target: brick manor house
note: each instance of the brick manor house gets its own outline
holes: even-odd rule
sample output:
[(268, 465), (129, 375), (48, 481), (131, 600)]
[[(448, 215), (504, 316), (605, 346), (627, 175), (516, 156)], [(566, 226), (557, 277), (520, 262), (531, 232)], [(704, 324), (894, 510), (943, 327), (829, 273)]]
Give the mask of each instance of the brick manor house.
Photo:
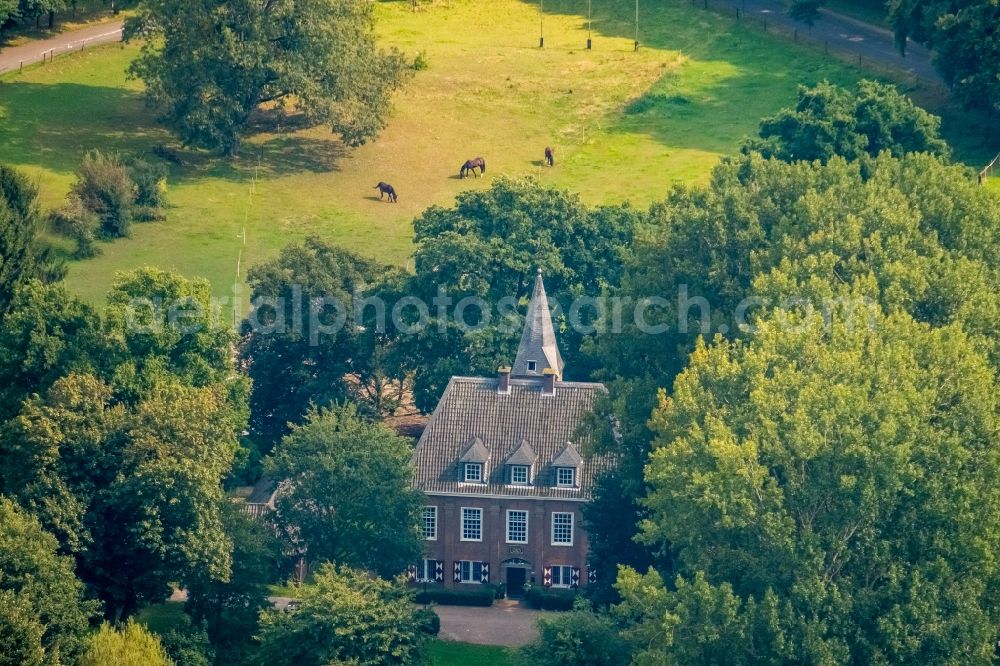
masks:
[(601, 383), (562, 382), (564, 366), (558, 347), (540, 270), (529, 306), (527, 319), (513, 366), (500, 368), (496, 378), (452, 377), (413, 452), (414, 484), (427, 496), (422, 515), (422, 530), (426, 543), (424, 559), (409, 569), (410, 581), (460, 588), (465, 585), (506, 583), (508, 595), (519, 596), (528, 582), (562, 589), (584, 586), (596, 578), (587, 568), (588, 538), (581, 526), (581, 507), (590, 499), (593, 479), (601, 460), (581, 458), (580, 426), (598, 398), (607, 391)]

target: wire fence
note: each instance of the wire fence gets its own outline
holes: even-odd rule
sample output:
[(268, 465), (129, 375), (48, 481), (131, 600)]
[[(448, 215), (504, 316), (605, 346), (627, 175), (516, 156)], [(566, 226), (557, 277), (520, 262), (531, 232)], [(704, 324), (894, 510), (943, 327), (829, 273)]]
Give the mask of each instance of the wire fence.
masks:
[(981, 187), (986, 183), (987, 179), (993, 177), (995, 168), (1000, 167), (1000, 154), (999, 154), (978, 173), (978, 182)]
[(846, 48), (836, 43), (831, 44), (829, 40), (814, 34), (808, 26), (791, 26), (786, 22), (775, 19), (769, 20), (767, 16), (753, 15), (729, 2), (719, 2), (715, 0), (691, 0), (692, 4), (721, 15), (730, 17), (747, 29), (778, 36), (799, 44), (813, 51), (872, 72), (881, 77), (907, 87), (911, 90), (928, 89), (938, 92), (947, 91), (943, 83), (885, 63), (866, 56), (858, 51)]

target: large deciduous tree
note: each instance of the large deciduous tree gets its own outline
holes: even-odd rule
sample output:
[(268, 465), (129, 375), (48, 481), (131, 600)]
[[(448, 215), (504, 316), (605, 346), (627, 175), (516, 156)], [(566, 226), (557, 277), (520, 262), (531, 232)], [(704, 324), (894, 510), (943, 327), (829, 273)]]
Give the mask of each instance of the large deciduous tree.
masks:
[(282, 441), (265, 462), (265, 470), (271, 478), (285, 482), (276, 499), (276, 521), (293, 545), (301, 547), (312, 562), (329, 562), (372, 571), (387, 577), (396, 576), (419, 557), (422, 547), (417, 531), (418, 512), (423, 495), (411, 487), (410, 443), (383, 424), (362, 420), (352, 406), (312, 409), (305, 424), (296, 427)]
[(743, 151), (756, 150), (765, 155), (786, 161), (811, 160), (829, 161), (834, 155), (852, 160), (886, 151), (898, 157), (911, 152), (929, 152), (945, 158), (951, 151), (939, 135), (940, 119), (917, 106), (893, 86), (870, 80), (860, 80), (856, 91), (847, 90), (826, 82), (810, 87), (801, 86), (795, 107), (783, 109), (761, 122), (758, 139), (749, 140)]
[(392, 91), (401, 84), (406, 70), (400, 54), (379, 50), (373, 31), (372, 4), (353, 0), (245, 0), (223, 3), (182, 0), (155, 0), (143, 3), (137, 16), (126, 23), (126, 38), (145, 38), (140, 56), (130, 68), (131, 74), (144, 79), (149, 99), (162, 113), (165, 121), (189, 144), (233, 153), (248, 132), (252, 114), (264, 105), (278, 111), (295, 110), (307, 125), (327, 124), (349, 145), (361, 145), (386, 125)]
[[(184, 609), (197, 622), (204, 622), (210, 637), (220, 652), (231, 656), (233, 651), (237, 652), (255, 633), (259, 611), (268, 606), (268, 585), (280, 578), (285, 557), (272, 525), (247, 514), (240, 505), (228, 500), (221, 506), (221, 517), (226, 534), (232, 544), (232, 568), (228, 581), (221, 581), (209, 575), (193, 576), (187, 586), (189, 596)], [(236, 663), (240, 658), (234, 657), (229, 660)]]
[(71, 373), (98, 373), (112, 365), (116, 349), (106, 341), (99, 316), (96, 311), (73, 296), (61, 285), (49, 285), (33, 280), (18, 288), (0, 330), (0, 422), (15, 416), (23, 401), (35, 393), (43, 394), (57, 379)]
[(57, 540), (42, 529), (38, 522), (7, 498), (0, 496), (0, 647), (0, 665), (14, 666), (75, 663), (84, 649), (89, 629), (89, 621), (98, 613), (98, 602), (84, 599), (83, 586), (75, 577), (72, 558), (57, 554)]
[(651, 423), (657, 437), (647, 470), (649, 516), (642, 533), (647, 543), (669, 542), (678, 555), (680, 574), (669, 589), (657, 575), (628, 574), (618, 581), (625, 601), (619, 611), (639, 622), (633, 633), (644, 649), (637, 663), (703, 663), (723, 659), (728, 663), (992, 663), (995, 657), (1000, 513), (997, 388), (994, 369), (957, 324), (935, 329), (901, 314), (876, 318), (872, 327), (838, 313), (830, 323), (815, 309), (802, 316), (774, 313), (757, 321), (758, 329), (751, 342), (698, 345), (669, 397), (662, 394)]
[(62, 550), (77, 555), (80, 576), (104, 599), (108, 616), (115, 619), (133, 613), (141, 603), (159, 601), (169, 591), (169, 583), (198, 578), (228, 579), (231, 546), (223, 530), (217, 509), (222, 498), (221, 480), (231, 467), (238, 424), (225, 393), (217, 387), (197, 388), (163, 384), (133, 407), (113, 402), (113, 388), (92, 377), (73, 374), (56, 382), (45, 396), (30, 400), (4, 432), (2, 464), (5, 487), (59, 538)]
[[(727, 338), (743, 337), (763, 303), (812, 302), (819, 307), (842, 298), (857, 304), (863, 318), (865, 298), (886, 312), (905, 311), (920, 321), (939, 327), (958, 322), (996, 367), (1000, 362), (994, 327), (1000, 325), (996, 231), (1000, 226), (1000, 209), (995, 195), (979, 187), (962, 167), (944, 165), (930, 155), (910, 155), (897, 159), (885, 155), (870, 162), (788, 163), (747, 155), (717, 167), (709, 187), (678, 190), (651, 210), (651, 233), (640, 238), (617, 295), (633, 304), (647, 297), (663, 297), (662, 305), (646, 310), (645, 323), (663, 330), (639, 328), (629, 316), (624, 332), (599, 336), (590, 350), (600, 358), (606, 378), (625, 377), (609, 384), (622, 442), (606, 436), (606, 446), (620, 447), (620, 464), (609, 478), (598, 483), (598, 497), (590, 509), (595, 553), (631, 553), (637, 566), (644, 568), (640, 552), (635, 552), (632, 521), (608, 521), (606, 515), (642, 516), (643, 509), (626, 510), (628, 499), (644, 492), (641, 472), (651, 440), (644, 427), (654, 404), (656, 387), (670, 386), (678, 372), (683, 369), (699, 335), (710, 337), (723, 329)], [(612, 559), (594, 562), (611, 579)], [(668, 554), (660, 569), (669, 570)]]
[(313, 584), (303, 586), (301, 607), (295, 612), (266, 611), (262, 613), (256, 664), (293, 663), (308, 666), (323, 666), (329, 664), (355, 664), (359, 666), (380, 666), (385, 664), (414, 665), (423, 663), (421, 646), (426, 636), (412, 600), (412, 592), (400, 581), (391, 582), (374, 577), (366, 572), (324, 564), (316, 573)]
[[(397, 272), (310, 236), (303, 243), (286, 246), (275, 259), (252, 268), (247, 275), (251, 290), (251, 312), (243, 324), (242, 360), (253, 383), (251, 398), (251, 430), (258, 446), (266, 453), (288, 430), (288, 425), (302, 422), (311, 403), (322, 404), (360, 397), (358, 389), (371, 386), (380, 367), (375, 358), (390, 332), (379, 333), (376, 321), (365, 322), (374, 316), (375, 309), (366, 307), (360, 313), (356, 307), (377, 288), (377, 284)], [(401, 370), (392, 378), (402, 381)]]

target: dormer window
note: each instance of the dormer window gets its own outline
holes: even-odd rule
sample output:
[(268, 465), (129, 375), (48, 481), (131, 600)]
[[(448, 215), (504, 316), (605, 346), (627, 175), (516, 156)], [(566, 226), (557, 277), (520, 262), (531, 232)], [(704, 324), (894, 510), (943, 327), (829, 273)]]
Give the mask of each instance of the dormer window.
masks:
[(526, 364), (527, 366), (527, 371), (530, 372), (536, 372), (537, 370), (537, 362), (534, 360), (527, 360)]
[(527, 485), (529, 482), (529, 476), (530, 468), (526, 465), (510, 465), (510, 483), (517, 485)]
[(483, 479), (483, 465), (480, 463), (464, 463), (464, 481), (467, 483), (482, 483)]
[(572, 467), (560, 467), (556, 469), (556, 485), (559, 487), (576, 487), (576, 469)]

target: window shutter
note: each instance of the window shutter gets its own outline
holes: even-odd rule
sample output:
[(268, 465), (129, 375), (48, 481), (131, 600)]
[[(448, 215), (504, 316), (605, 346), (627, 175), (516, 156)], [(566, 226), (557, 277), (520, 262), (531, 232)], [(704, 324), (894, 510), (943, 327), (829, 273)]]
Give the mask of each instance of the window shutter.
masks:
[(444, 578), (444, 565), (443, 561), (435, 561), (434, 570), (434, 582), (443, 582)]
[(551, 567), (543, 567), (543, 586), (547, 587), (551, 587), (552, 583), (552, 577), (551, 573), (552, 571)]
[(588, 566), (588, 584), (592, 584), (596, 583), (597, 579), (597, 573), (596, 569)]
[(417, 565), (410, 565), (407, 569), (407, 578), (408, 582), (416, 582), (417, 578)]
[(454, 582), (461, 582), (461, 561), (454, 561)]
[(572, 567), (571, 578), (571, 586), (575, 588), (579, 587), (580, 579), (580, 568), (576, 567)]
[(485, 584), (489, 583), (489, 562), (481, 562), (481, 583)]

